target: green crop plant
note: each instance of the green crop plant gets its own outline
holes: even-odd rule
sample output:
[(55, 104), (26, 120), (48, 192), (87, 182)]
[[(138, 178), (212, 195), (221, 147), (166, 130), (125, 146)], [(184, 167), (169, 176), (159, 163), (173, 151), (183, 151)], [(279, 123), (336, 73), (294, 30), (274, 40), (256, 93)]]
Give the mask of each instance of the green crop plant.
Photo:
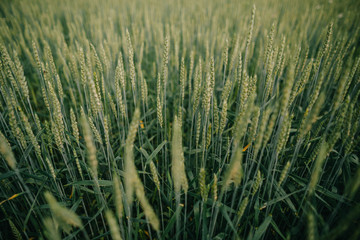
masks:
[(360, 3), (354, 0), (260, 0), (248, 1), (226, 0), (148, 0), (87, 0), (2, 0), (0, 4), (0, 239), (238, 239), (359, 239), (360, 203), (359, 187), (360, 121)]

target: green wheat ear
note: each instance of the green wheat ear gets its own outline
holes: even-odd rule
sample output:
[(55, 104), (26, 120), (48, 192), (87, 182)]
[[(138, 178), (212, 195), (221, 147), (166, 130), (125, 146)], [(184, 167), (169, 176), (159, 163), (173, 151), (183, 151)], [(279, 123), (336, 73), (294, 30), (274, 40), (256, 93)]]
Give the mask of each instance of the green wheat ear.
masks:
[(134, 158), (134, 144), (139, 124), (140, 118), (140, 112), (139, 108), (136, 108), (131, 122), (129, 128), (129, 132), (126, 140), (125, 147), (125, 173), (124, 180), (125, 184), (126, 196), (127, 203), (131, 205), (133, 201), (134, 194), (135, 194), (141, 205), (144, 211), (144, 213), (149, 222), (154, 229), (154, 230), (158, 231), (160, 227), (160, 222), (148, 200), (145, 195), (145, 192), (143, 184), (140, 179), (136, 169)]
[(116, 212), (119, 220), (120, 222), (123, 216), (124, 209), (123, 204), (123, 195), (121, 189), (120, 181), (116, 173), (114, 173), (113, 176), (113, 188), (115, 199)]
[(107, 220), (107, 221), (109, 224), (111, 235), (114, 240), (120, 240), (122, 239), (120, 233), (118, 226), (118, 225), (114, 216), (110, 209), (105, 212), (105, 216)]
[(87, 148), (87, 155), (89, 164), (92, 174), (95, 179), (97, 179), (98, 175), (98, 161), (96, 155), (96, 147), (94, 142), (93, 137), (90, 126), (89, 127), (89, 122), (87, 121), (85, 113), (82, 111), (81, 123), (82, 125), (84, 136), (85, 143)]
[(185, 193), (187, 192), (188, 188), (188, 184), (186, 175), (185, 170), (184, 159), (184, 155), (182, 147), (182, 140), (181, 125), (176, 115), (174, 118), (173, 129), (172, 144), (171, 142), (172, 149), (171, 147), (172, 165), (171, 170), (174, 186), (174, 190), (176, 195), (180, 194), (181, 189), (183, 189)]
[(10, 168), (15, 169), (17, 164), (13, 153), (11, 149), (11, 147), (9, 143), (2, 133), (0, 131), (0, 152), (2, 156), (3, 156), (7, 163), (10, 167)]
[(45, 192), (44, 196), (50, 207), (51, 213), (52, 213), (55, 220), (65, 232), (69, 233), (72, 227), (77, 227), (81, 228), (83, 226), (81, 220), (78, 215), (71, 210), (68, 209), (62, 206), (58, 203), (53, 195), (49, 192)]
[(205, 180), (206, 176), (206, 173), (204, 168), (202, 168), (200, 169), (199, 178), (199, 187), (201, 196), (204, 201), (208, 200), (207, 199), (207, 189)]
[(154, 182), (158, 190), (159, 192), (160, 190), (160, 181), (158, 176), (158, 172), (156, 167), (153, 161), (150, 161), (150, 169), (152, 176)]

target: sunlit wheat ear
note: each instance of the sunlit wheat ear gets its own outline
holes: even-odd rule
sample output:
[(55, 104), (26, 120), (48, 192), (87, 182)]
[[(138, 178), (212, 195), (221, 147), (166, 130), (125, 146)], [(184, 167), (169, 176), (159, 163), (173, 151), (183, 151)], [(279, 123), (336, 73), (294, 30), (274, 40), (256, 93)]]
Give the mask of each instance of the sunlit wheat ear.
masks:
[(232, 130), (233, 136), (233, 151), (234, 151), (238, 150), (236, 149), (243, 146), (239, 146), (242, 138), (245, 135), (250, 117), (253, 111), (256, 110), (253, 106), (254, 104), (255, 94), (253, 94), (249, 96), (247, 101), (243, 108), (241, 110), (236, 117), (234, 125)]
[[(104, 45), (103, 43), (100, 44), (100, 48), (99, 53), (101, 60), (104, 66), (105, 72), (106, 75), (109, 71), (111, 63), (112, 63), (108, 56), (109, 52), (107, 41), (104, 41)], [(103, 77), (103, 74), (102, 75)]]
[(294, 81), (294, 73), (295, 67), (293, 63), (290, 63), (289, 70), (287, 74), (288, 77), (285, 79), (284, 86), (282, 90), (282, 95), (280, 101), (280, 110), (279, 114), (282, 115), (284, 114), (287, 109), (289, 105), (289, 102), (290, 96)]
[(3, 156), (7, 163), (10, 167), (10, 168), (15, 169), (16, 167), (16, 161), (9, 143), (2, 133), (0, 131), (0, 152), (2, 156)]
[(140, 83), (141, 87), (141, 98), (144, 105), (146, 105), (148, 100), (147, 99), (148, 96), (147, 81), (145, 78), (141, 77), (141, 85)]
[[(286, 44), (285, 46), (286, 41), (286, 37), (284, 36), (282, 36), (282, 39), (280, 48), (278, 52), (278, 55), (276, 61), (276, 65), (274, 69), (274, 75), (276, 75), (281, 76), (284, 68), (285, 58), (285, 52)], [(272, 92), (273, 86), (272, 84), (270, 91), (271, 92)], [(304, 58), (307, 59), (307, 56)], [(295, 75), (297, 75), (296, 72)]]
[(12, 133), (15, 137), (20, 143), (20, 144), (24, 149), (27, 147), (27, 143), (23, 132), (22, 131), (19, 127), (18, 122), (16, 119), (15, 112), (11, 107), (9, 110), (9, 122), (11, 130)]
[[(99, 88), (98, 93), (98, 94), (100, 102), (102, 101), (102, 96), (106, 97), (104, 96), (106, 96), (105, 93), (105, 82), (104, 75), (101, 75), (101, 79), (99, 81), (101, 82), (99, 83), (101, 86), (101, 93)], [(105, 64), (105, 68), (107, 65), (108, 64)], [(96, 75), (96, 72), (93, 74)]]
[[(92, 112), (95, 117), (100, 111), (101, 111), (102, 107), (100, 96), (101, 95), (97, 92), (95, 84), (93, 79), (89, 77), (88, 84), (88, 85), (90, 89), (90, 103)], [(88, 73), (89, 75), (89, 72)]]
[(243, 74), (241, 82), (241, 90), (240, 101), (239, 106), (241, 111), (243, 111), (245, 107), (246, 101), (247, 100), (250, 88), (249, 87), (249, 76), (247, 74)]
[(165, 39), (164, 41), (162, 58), (161, 73), (161, 80), (164, 86), (166, 86), (166, 83), (168, 75), (168, 66), (169, 58), (170, 42), (170, 38), (169, 33), (166, 33)]
[(124, 69), (123, 58), (121, 51), (119, 53), (117, 66), (115, 72), (115, 82), (117, 79), (120, 83), (121, 87), (125, 92), (126, 90), (125, 73)]
[[(332, 30), (333, 24), (331, 23), (328, 28), (326, 38), (320, 51), (319, 52), (314, 64), (314, 68), (315, 72), (319, 72), (320, 71), (321, 63), (323, 60), (324, 55), (326, 54), (329, 49), (330, 43), (330, 39), (332, 35)], [(311, 111), (313, 106), (317, 100), (319, 96), (319, 94), (323, 85), (323, 82), (325, 78), (323, 73), (320, 73), (320, 76), (314, 87), (314, 89), (310, 97), (310, 99), (306, 112), (306, 114), (310, 112)]]
[(85, 57), (83, 48), (79, 48), (79, 52), (78, 55), (79, 53), (80, 66), (81, 82), (83, 86), (86, 86), (87, 82), (87, 69), (85, 61)]
[(214, 126), (213, 129), (213, 133), (214, 135), (218, 133), (219, 129), (220, 122), (219, 117), (219, 111), (217, 101), (215, 96), (213, 99), (213, 122)]
[(45, 138), (48, 145), (49, 150), (52, 156), (53, 152), (53, 145), (52, 147), (53, 139), (53, 135), (51, 131), (51, 127), (49, 122), (45, 120), (44, 125), (45, 130), (45, 134), (44, 138)]
[(54, 180), (56, 180), (56, 176), (54, 168), (51, 162), (48, 157), (46, 157), (46, 161), (48, 165), (51, 175), (52, 176)]
[(124, 162), (125, 160), (125, 171), (124, 178), (126, 194), (128, 204), (132, 204), (134, 192), (144, 211), (146, 217), (153, 228), (157, 231), (159, 230), (160, 223), (153, 209), (147, 199), (145, 195), (144, 187), (141, 181), (137, 172), (134, 160), (134, 143), (136, 136), (140, 119), (140, 111), (137, 107), (134, 113), (133, 118), (130, 124), (128, 134), (125, 145)]
[(197, 115), (196, 128), (196, 135), (195, 137), (196, 147), (200, 146), (199, 145), (200, 136), (201, 126), (201, 116), (200, 111)]
[(221, 136), (225, 128), (227, 120), (227, 113), (228, 107), (227, 102), (228, 101), (224, 100), (222, 105), (222, 109), (220, 114), (220, 118), (219, 135)]
[(269, 119), (268, 124), (267, 122), (266, 128), (263, 134), (263, 144), (267, 144), (271, 137), (275, 124), (278, 117), (278, 113), (277, 108), (272, 114)]
[(235, 153), (231, 160), (231, 161), (227, 168), (226, 173), (225, 172), (223, 183), (224, 181), (223, 190), (221, 191), (227, 190), (229, 186), (232, 182), (234, 183), (236, 187), (240, 185), (241, 181), (242, 181), (243, 175), (242, 159), (243, 157), (241, 148), (238, 148)]
[(24, 74), (24, 70), (17, 53), (14, 49), (13, 53), (14, 57), (14, 61), (16, 68), (16, 73), (15, 71), (16, 78), (22, 91), (23, 96), (27, 99), (29, 99), (29, 90), (26, 78)]
[(134, 92), (136, 88), (135, 77), (135, 71), (134, 56), (134, 52), (132, 44), (130, 35), (128, 29), (126, 29), (127, 46), (128, 50), (129, 65), (130, 71), (129, 75), (131, 83), (131, 85)]
[(96, 67), (100, 72), (101, 74), (103, 71), (103, 69), (100, 59), (94, 46), (91, 42), (90, 45), (90, 47), (92, 55), (92, 56), (95, 60)]
[(144, 213), (148, 221), (153, 228), (154, 230), (159, 231), (160, 225), (160, 224), (159, 220), (154, 211), (152, 207), (148, 201), (145, 195), (144, 188), (139, 178), (139, 184), (140, 185), (136, 186), (135, 192), (138, 199), (144, 211)]
[(283, 182), (285, 179), (285, 178), (289, 171), (291, 164), (291, 163), (292, 162), (288, 161), (282, 171), (280, 175), (280, 177), (278, 182), (278, 186), (280, 186)]
[(38, 50), (37, 46), (35, 42), (36, 41), (32, 41), (32, 47), (35, 63), (37, 66), (40, 73), (41, 71), (41, 63)]
[(115, 202), (116, 210), (117, 215), (119, 220), (121, 221), (121, 219), (123, 216), (123, 210), (124, 212), (123, 203), (122, 193), (121, 190), (120, 181), (115, 172), (113, 175), (113, 186)]
[(270, 58), (271, 52), (273, 48), (273, 44), (275, 32), (275, 23), (273, 22), (271, 26), (270, 32), (269, 33), (266, 38), (267, 44), (266, 42), (265, 57), (264, 61), (265, 63), (265, 68), (268, 69), (268, 65), (270, 64)]
[(50, 105), (49, 100), (47, 96), (46, 90), (44, 86), (41, 86), (42, 98), (43, 96), (44, 103), (46, 107), (49, 112), (51, 111), (50, 109)]
[(60, 80), (60, 78), (57, 72), (55, 64), (51, 50), (47, 43), (45, 41), (45, 53), (49, 62), (50, 69), (52, 73), (52, 74), (55, 78), (55, 82), (58, 90), (59, 97), (62, 98), (63, 98), (64, 92), (63, 94), (63, 89), (62, 84)]
[(39, 131), (42, 129), (40, 120), (38, 116), (39, 115), (35, 113), (34, 116), (35, 120), (35, 124), (36, 126)]
[(197, 67), (196, 68), (194, 82), (194, 87), (192, 100), (193, 106), (193, 112), (195, 112), (198, 107), (200, 100), (201, 93), (202, 75), (202, 69), (201, 58), (199, 58), (199, 62)]
[(313, 168), (309, 184), (308, 189), (308, 195), (310, 196), (314, 193), (316, 186), (317, 185), (321, 175), (322, 167), (326, 158), (327, 153), (328, 149), (328, 143), (324, 141), (323, 141), (318, 155)]
[(73, 133), (73, 135), (78, 145), (79, 145), (79, 132), (78, 125), (75, 114), (72, 108), (70, 110), (70, 115), (71, 125)]
[(249, 143), (250, 143), (255, 140), (257, 132), (259, 118), (260, 116), (260, 108), (256, 106), (255, 105), (253, 114), (249, 131)]
[(213, 96), (214, 86), (215, 88), (215, 74), (214, 59), (215, 58), (211, 57), (209, 63), (209, 72), (207, 73), (206, 82), (204, 93), (203, 100), (202, 104), (205, 111), (205, 115), (206, 117), (209, 113), (210, 108), (211, 104), (211, 100)]
[(133, 118), (130, 124), (128, 134), (126, 141), (124, 157), (125, 165), (125, 176), (124, 180), (127, 200), (128, 203), (131, 203), (133, 200), (133, 196), (135, 191), (135, 187), (136, 183), (138, 180), (136, 168), (134, 162), (134, 153), (133, 151), (134, 143), (136, 136), (138, 128), (138, 126), (140, 118), (140, 112), (138, 108), (137, 108), (133, 114)]
[(225, 40), (225, 44), (224, 49), (222, 53), (222, 63), (225, 70), (228, 64), (229, 52), (229, 42), (227, 38)]
[(245, 55), (244, 64), (244, 69), (246, 69), (248, 60), (249, 48), (252, 39), (254, 24), (255, 20), (255, 16), (256, 8), (254, 3), (252, 10), (250, 25), (250, 26), (246, 43)]
[(103, 143), (100, 133), (96, 127), (91, 117), (89, 115), (88, 119), (88, 123), (91, 129), (93, 134), (94, 134), (96, 141), (100, 143), (102, 146), (103, 144)]
[(233, 82), (234, 80), (229, 77), (228, 77), (224, 86), (221, 96), (221, 101), (223, 102), (227, 102), (230, 94), (232, 90)]
[(58, 148), (58, 149), (61, 153), (64, 147), (63, 141), (61, 135), (61, 134), (58, 128), (56, 123), (53, 121), (51, 121), (51, 132), (53, 136), (54, 134), (55, 143)]
[(0, 51), (2, 58), (1, 58), (4, 63), (4, 68), (7, 78), (10, 80), (11, 84), (19, 94), (20, 95), (22, 94), (16, 80), (14, 74), (13, 76), (13, 71), (15, 71), (15, 68), (14, 63), (10, 57), (7, 50), (5, 46), (1, 44), (0, 47)]
[(184, 101), (185, 93), (186, 75), (185, 70), (186, 72), (185, 65), (185, 60), (183, 57), (181, 60), (180, 77), (181, 96), (181, 102), (183, 102)]
[(64, 126), (63, 117), (61, 109), (61, 105), (51, 82), (48, 82), (48, 86), (50, 98), (49, 97), (52, 107), (51, 111), (52, 109), (54, 111), (53, 116), (55, 125), (54, 126), (57, 130), (59, 134), (60, 139), (62, 143), (60, 144), (62, 145), (64, 141), (64, 139), (63, 139), (65, 127)]
[(236, 38), (235, 45), (231, 47), (233, 48), (231, 49), (233, 49), (231, 55), (229, 66), (229, 71), (232, 71), (235, 64), (235, 63), (237, 56), (239, 56), (242, 54), (238, 54), (239, 47), (240, 41), (240, 36), (238, 33), (236, 37), (234, 36), (235, 40)]
[(335, 111), (336, 111), (341, 104), (343, 100), (345, 95), (344, 96), (344, 91), (346, 86), (346, 82), (348, 79), (349, 75), (349, 71), (348, 71), (343, 75), (345, 76), (340, 77), (338, 87), (337, 85), (336, 91), (334, 97), (334, 105), (333, 107)]
[(238, 59), (238, 66), (235, 73), (236, 73), (236, 79), (234, 85), (241, 88), (242, 81), (243, 77), (243, 71), (242, 56), (243, 55), (239, 54)]
[(190, 53), (190, 63), (188, 77), (188, 93), (191, 97), (192, 89), (192, 77), (194, 69), (195, 59), (195, 52), (193, 49)]
[(13, 92), (9, 92), (11, 93), (9, 95), (5, 95), (7, 106), (8, 104), (9, 114), (9, 122), (10, 128), (12, 133), (19, 142), (24, 149), (26, 148), (27, 144), (25, 137), (19, 126), (15, 113), (14, 102), (15, 98)]
[(217, 201), (218, 197), (218, 179), (216, 174), (214, 174), (213, 183), (211, 187), (212, 196), (214, 201)]
[(183, 189), (185, 193), (187, 193), (188, 187), (187, 177), (186, 177), (184, 161), (184, 156), (182, 144), (182, 133), (180, 124), (178, 119), (176, 115), (174, 118), (173, 129), (173, 133), (171, 147), (171, 151), (172, 163), (171, 170), (174, 186), (174, 190), (176, 195), (180, 194), (181, 189)]
[(35, 150), (37, 157), (41, 158), (41, 151), (40, 146), (32, 130), (32, 128), (29, 122), (27, 117), (19, 107), (19, 114), (20, 112), (21, 119), (25, 127), (25, 130)]
[(248, 97), (252, 95), (252, 94), (256, 94), (257, 90), (257, 84), (258, 80), (257, 75), (255, 75), (251, 77), (249, 83), (249, 90)]
[(81, 167), (78, 156), (77, 157), (77, 153), (74, 147), (73, 149), (73, 153), (75, 160), (78, 171), (82, 179), (84, 179)]
[[(348, 155), (352, 150), (353, 152), (354, 147), (355, 137), (354, 135), (356, 134), (352, 134), (352, 136), (351, 136), (346, 140), (345, 151), (346, 155)], [(355, 125), (352, 130), (354, 130), (353, 133), (355, 133), (357, 129), (359, 124), (358, 123), (356, 124)], [(332, 145), (331, 148), (333, 147)]]
[(157, 118), (161, 129), (163, 126), (163, 117), (162, 108), (161, 91), (161, 77), (159, 72), (158, 76), (157, 85), (157, 96), (156, 100), (157, 106)]
[(72, 227), (82, 227), (82, 222), (78, 215), (71, 210), (67, 209), (67, 208), (62, 206), (58, 203), (53, 195), (49, 192), (45, 192), (44, 196), (49, 205), (49, 206), (54, 218), (62, 229), (66, 232), (68, 233), (71, 231)]
[(114, 240), (120, 240), (122, 239), (120, 233), (119, 229), (118, 224), (111, 210), (107, 210), (105, 213), (105, 216), (110, 228), (111, 236)]
[(47, 238), (48, 239), (57, 240), (61, 240), (61, 237), (59, 233), (57, 224), (55, 224), (54, 220), (52, 218), (48, 217), (47, 217), (43, 219), (43, 224), (45, 228), (44, 231), (44, 233)]
[(274, 84), (274, 79), (273, 77), (274, 73), (275, 61), (274, 59), (276, 54), (275, 50), (271, 50), (269, 58), (270, 59), (269, 61), (270, 63), (267, 69), (266, 70), (266, 78), (265, 82), (266, 86), (265, 93), (265, 101), (271, 95), (273, 86)]
[(108, 99), (110, 106), (111, 109), (113, 114), (114, 114), (114, 115), (116, 119), (118, 118), (118, 114), (115, 103), (111, 94), (110, 93), (109, 91), (108, 93)]
[(160, 190), (160, 182), (157, 169), (153, 161), (150, 161), (150, 169), (152, 177), (156, 187), (158, 190), (159, 192)]
[(203, 139), (206, 140), (205, 148), (208, 149), (211, 143), (212, 131), (212, 125), (211, 122), (208, 126), (208, 128), (206, 132), (206, 138)]
[(281, 127), (277, 144), (276, 149), (277, 154), (281, 153), (280, 152), (286, 144), (286, 143), (288, 139), (289, 134), (291, 125), (291, 121), (292, 117), (291, 116), (290, 117), (288, 112), (286, 112), (284, 118), (283, 117), (283, 122), (281, 126)]
[(312, 128), (312, 124), (317, 120), (318, 115), (325, 100), (325, 93), (321, 94), (316, 102), (316, 103), (309, 114), (306, 112), (300, 126), (299, 132), (298, 139), (302, 139), (311, 129)]
[(302, 93), (305, 88), (305, 86), (309, 79), (312, 67), (313, 67), (313, 60), (311, 59), (307, 65), (303, 73), (302, 74), (300, 79), (296, 81), (293, 91), (292, 90), (291, 95), (289, 101), (289, 106), (295, 99), (295, 97)]
[[(124, 78), (123, 73), (123, 66), (119, 66), (120, 62), (120, 60), (119, 59), (115, 74), (115, 91), (116, 95), (115, 96), (117, 104), (119, 105), (120, 111), (123, 117), (125, 118), (125, 107), (123, 101), (122, 90), (120, 86), (120, 83), (122, 86), (122, 78)], [(110, 94), (109, 96), (111, 96)], [(125, 86), (125, 83), (124, 84)], [(123, 89), (124, 91), (124, 88)]]
[(94, 178), (97, 179), (98, 161), (96, 155), (96, 147), (94, 143), (93, 138), (89, 124), (87, 120), (86, 119), (85, 113), (82, 110), (81, 122), (83, 130), (84, 138), (87, 150), (88, 161)]
[(106, 114), (106, 116), (104, 116), (104, 132), (105, 142), (107, 147), (111, 147), (110, 144), (110, 138), (109, 125), (110, 123), (109, 118)]
[(318, 54), (317, 63), (316, 62), (317, 67), (320, 67), (320, 64), (322, 59), (329, 49), (330, 48), (330, 44), (333, 33), (333, 26), (334, 26), (333, 22), (330, 22), (328, 25), (325, 41), (324, 41), (321, 49)]

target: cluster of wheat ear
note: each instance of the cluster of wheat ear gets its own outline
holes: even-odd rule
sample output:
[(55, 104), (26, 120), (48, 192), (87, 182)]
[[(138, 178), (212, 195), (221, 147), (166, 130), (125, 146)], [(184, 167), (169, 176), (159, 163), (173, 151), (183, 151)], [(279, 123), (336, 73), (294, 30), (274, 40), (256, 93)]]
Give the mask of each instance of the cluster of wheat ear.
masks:
[(356, 0), (334, 1), (287, 0), (223, 1), (190, 1), (140, 0), (126, 1), (46, 0), (24, 1), (0, 1), (0, 216), (0, 239), (193, 239), (303, 239), (305, 235), (310, 239), (359, 239), (360, 230), (355, 227), (360, 216), (359, 194), (360, 114), (360, 21), (360, 6)]

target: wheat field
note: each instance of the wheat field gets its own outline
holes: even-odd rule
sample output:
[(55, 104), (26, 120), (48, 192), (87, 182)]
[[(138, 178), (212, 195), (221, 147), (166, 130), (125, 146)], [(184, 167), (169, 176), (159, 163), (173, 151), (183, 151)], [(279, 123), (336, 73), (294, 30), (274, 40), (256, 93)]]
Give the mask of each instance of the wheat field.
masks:
[(257, 0), (251, 1), (221, 0), (148, 0), (90, 0), (2, 0), (0, 7), (0, 239), (205, 239), (244, 239), (249, 240), (272, 239), (360, 239), (360, 234), (360, 136), (360, 3), (356, 0)]

